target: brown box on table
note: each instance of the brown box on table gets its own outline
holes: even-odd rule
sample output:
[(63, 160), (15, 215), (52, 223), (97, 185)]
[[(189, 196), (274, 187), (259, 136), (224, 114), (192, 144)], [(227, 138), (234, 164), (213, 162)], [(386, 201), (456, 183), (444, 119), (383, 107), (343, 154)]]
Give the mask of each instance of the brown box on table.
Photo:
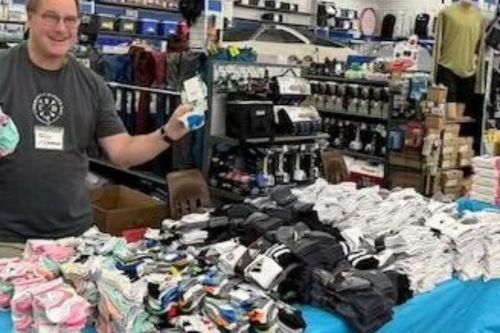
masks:
[(91, 190), (90, 195), (94, 214), (95, 222), (101, 231), (117, 236), (121, 236), (123, 231), (132, 229), (148, 227), (153, 228), (160, 228), (162, 220), (168, 217), (168, 210), (166, 204), (156, 200), (142, 193), (124, 186), (110, 186), (99, 189)]

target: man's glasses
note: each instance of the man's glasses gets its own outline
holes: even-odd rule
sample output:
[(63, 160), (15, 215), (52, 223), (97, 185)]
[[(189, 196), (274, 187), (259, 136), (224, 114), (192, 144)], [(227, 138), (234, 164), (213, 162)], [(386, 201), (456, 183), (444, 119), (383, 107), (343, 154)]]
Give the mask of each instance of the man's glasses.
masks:
[(63, 17), (58, 14), (54, 12), (45, 12), (47, 13), (42, 13), (40, 16), (44, 24), (50, 27), (57, 27), (60, 22), (62, 21), (67, 28), (73, 29), (77, 27), (79, 25), (80, 21), (80, 17), (76, 16), (65, 16)]

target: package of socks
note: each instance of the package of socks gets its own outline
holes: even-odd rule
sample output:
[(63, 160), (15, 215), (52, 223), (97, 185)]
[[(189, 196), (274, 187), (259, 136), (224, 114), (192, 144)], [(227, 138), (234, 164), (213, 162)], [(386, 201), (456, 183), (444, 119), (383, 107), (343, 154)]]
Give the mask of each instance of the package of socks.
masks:
[(174, 21), (169, 21), (163, 20), (165, 21), (160, 22), (160, 35), (166, 37), (176, 35), (178, 22)]
[(138, 34), (154, 35), (158, 35), (159, 29), (159, 21), (154, 19), (150, 19), (144, 18), (139, 21), (138, 28)]
[(115, 17), (111, 15), (106, 15), (100, 14), (102, 15), (98, 15), (97, 19), (98, 23), (98, 30), (101, 31), (114, 31), (115, 27)]
[(118, 29), (116, 29), (120, 32), (126, 33), (135, 34), (137, 30), (137, 22), (134, 18), (126, 17), (120, 17), (117, 22)]
[(308, 80), (302, 78), (296, 77), (278, 77), (272, 79), (271, 84), (271, 89), (274, 101), (277, 104), (287, 105), (294, 104), (304, 101), (307, 97), (311, 95), (311, 86)]
[(274, 109), (277, 116), (277, 132), (281, 134), (294, 135), (312, 135), (321, 131), (321, 118), (318, 112), (314, 107), (280, 106), (275, 106)]
[(110, 186), (100, 189), (92, 190), (90, 193), (96, 223), (100, 230), (115, 235), (121, 235), (124, 230), (146, 227), (157, 228), (160, 226), (162, 220), (168, 216), (168, 210), (166, 205), (142, 193), (123, 186)]
[(243, 139), (261, 137), (272, 137), (274, 134), (274, 121), (273, 104), (269, 101), (228, 101), (226, 104), (226, 121), (227, 135), (233, 137)]

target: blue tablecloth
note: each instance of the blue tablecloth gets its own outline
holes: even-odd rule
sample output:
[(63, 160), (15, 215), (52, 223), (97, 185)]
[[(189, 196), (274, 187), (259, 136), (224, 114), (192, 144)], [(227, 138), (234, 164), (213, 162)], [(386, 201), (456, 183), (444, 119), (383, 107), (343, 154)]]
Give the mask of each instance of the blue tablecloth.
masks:
[[(444, 332), (457, 333), (500, 333), (500, 280), (485, 282), (476, 281), (470, 282), (464, 282), (453, 280), (443, 284), (432, 292), (415, 297), (405, 305), (396, 308), (394, 319), (381, 329), (378, 333), (440, 333)], [(307, 333), (349, 333), (354, 332), (341, 317), (320, 309), (303, 305), (302, 310), (308, 324)], [(0, 313), (0, 333), (11, 332), (10, 312)], [(86, 333), (96, 332), (89, 328)]]

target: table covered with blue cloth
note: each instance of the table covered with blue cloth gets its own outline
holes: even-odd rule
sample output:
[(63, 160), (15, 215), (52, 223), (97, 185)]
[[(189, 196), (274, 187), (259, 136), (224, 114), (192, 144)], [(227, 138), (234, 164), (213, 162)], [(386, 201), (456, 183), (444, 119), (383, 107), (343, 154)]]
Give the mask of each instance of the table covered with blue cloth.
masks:
[[(441, 285), (433, 291), (415, 297), (403, 305), (396, 308), (393, 320), (385, 325), (379, 332), (384, 333), (440, 333), (444, 332), (455, 333), (500, 333), (500, 280), (486, 282), (478, 281), (463, 282), (458, 280), (451, 280)], [(303, 314), (308, 324), (307, 333), (349, 333), (354, 331), (341, 317), (321, 309), (308, 306), (301, 306)], [(10, 312), (0, 312), (0, 332), (11, 332), (11, 325)], [(88, 328), (85, 333), (94, 333), (94, 329)]]

